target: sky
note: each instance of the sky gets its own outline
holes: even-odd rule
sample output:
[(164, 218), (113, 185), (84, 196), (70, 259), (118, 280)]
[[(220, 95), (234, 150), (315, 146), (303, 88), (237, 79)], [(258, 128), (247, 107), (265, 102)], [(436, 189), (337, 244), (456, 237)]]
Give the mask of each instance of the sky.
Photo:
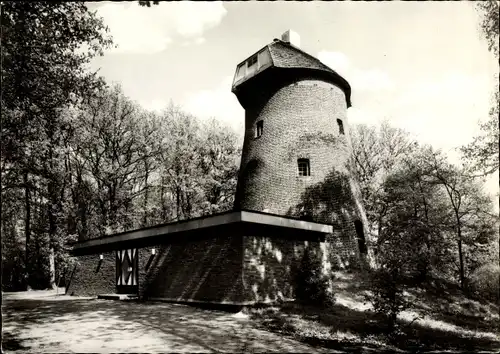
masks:
[[(420, 141), (441, 149), (457, 162), (459, 154), (454, 149), (469, 142), (478, 132), (478, 122), (487, 118), (491, 103), (492, 91), (498, 83), (498, 62), (488, 50), (479, 25), (480, 18), (471, 2), (177, 2), (163, 2), (150, 8), (138, 6), (138, 1), (88, 3), (88, 7), (102, 17), (118, 47), (107, 51), (104, 56), (95, 59), (92, 64), (109, 83), (119, 83), (128, 96), (149, 110), (160, 110), (172, 101), (202, 119), (214, 117), (230, 125), (243, 138), (244, 112), (231, 90), (232, 81), (238, 64), (289, 29), (299, 33), (301, 49), (318, 58), (347, 79), (352, 87), (352, 106), (348, 111), (349, 124), (377, 125), (386, 120), (393, 126), (405, 129)], [(488, 180), (487, 188), (490, 193), (498, 193), (498, 174)]]

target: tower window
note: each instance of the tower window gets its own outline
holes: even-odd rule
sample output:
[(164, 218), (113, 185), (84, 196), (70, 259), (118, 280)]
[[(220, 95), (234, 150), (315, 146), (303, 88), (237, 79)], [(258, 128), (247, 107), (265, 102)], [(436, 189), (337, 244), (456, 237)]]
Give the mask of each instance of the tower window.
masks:
[(339, 133), (342, 135), (344, 135), (344, 128), (343, 123), (341, 119), (337, 119), (337, 123), (339, 128)]
[(263, 120), (261, 120), (256, 123), (255, 136), (255, 138), (257, 138), (261, 136), (263, 132)]
[(358, 241), (359, 252), (362, 254), (366, 254), (367, 253), (367, 249), (363, 226), (362, 222), (358, 220), (357, 219), (354, 223)]
[(310, 166), (309, 159), (298, 159), (298, 175), (301, 176), (310, 176)]
[(258, 59), (257, 55), (256, 55), (252, 56), (252, 57), (248, 59), (247, 63), (247, 67), (250, 67), (257, 63)]

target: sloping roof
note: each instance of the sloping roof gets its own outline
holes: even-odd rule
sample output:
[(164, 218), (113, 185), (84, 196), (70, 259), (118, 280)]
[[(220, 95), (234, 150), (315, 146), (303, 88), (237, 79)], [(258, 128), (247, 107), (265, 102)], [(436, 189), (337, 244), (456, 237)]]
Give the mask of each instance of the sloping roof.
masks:
[(302, 50), (290, 44), (279, 39), (274, 39), (274, 41), (267, 46), (269, 49), (274, 66), (281, 68), (295, 68), (310, 69), (322, 71), (331, 75), (343, 90), (346, 96), (347, 106), (351, 107), (351, 88), (348, 82), (340, 75), (335, 71), (323, 63), (318, 59)]
[(274, 65), (277, 67), (286, 68), (305, 68), (322, 70), (334, 73), (336, 72), (311, 55), (292, 45), (276, 38), (273, 42), (268, 45)]
[[(262, 49), (267, 48), (271, 57), (272, 66), (284, 69), (307, 69), (316, 70), (330, 77), (344, 92), (346, 96), (347, 107), (351, 107), (351, 88), (348, 82), (340, 75), (335, 71), (323, 63), (318, 59), (302, 50), (290, 44), (279, 39), (275, 39)], [(245, 80), (259, 73), (260, 69)], [(250, 58), (248, 58), (237, 66), (239, 67), (244, 63)], [(234, 91), (234, 87), (239, 85), (233, 85), (233, 93)]]

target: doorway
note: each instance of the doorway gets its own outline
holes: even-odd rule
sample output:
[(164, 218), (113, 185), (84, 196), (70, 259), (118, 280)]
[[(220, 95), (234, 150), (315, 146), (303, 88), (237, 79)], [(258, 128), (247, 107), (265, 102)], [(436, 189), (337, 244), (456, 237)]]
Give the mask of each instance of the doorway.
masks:
[(134, 249), (129, 249), (116, 251), (116, 286), (118, 294), (138, 294), (138, 251), (135, 247)]
[(354, 223), (355, 228), (357, 236), (359, 251), (362, 255), (367, 253), (367, 248), (363, 225), (361, 221), (357, 219)]

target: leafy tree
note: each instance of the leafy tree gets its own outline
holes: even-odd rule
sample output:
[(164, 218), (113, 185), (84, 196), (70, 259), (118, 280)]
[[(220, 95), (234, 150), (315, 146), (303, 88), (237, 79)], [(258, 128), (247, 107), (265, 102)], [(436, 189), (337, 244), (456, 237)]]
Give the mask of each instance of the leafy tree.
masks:
[(458, 273), (460, 282), (463, 286), (467, 276), (488, 259), (488, 250), (494, 237), (495, 218), (492, 216), (491, 201), (482, 191), (480, 182), (470, 178), (466, 170), (452, 166), (442, 154), (427, 146), (420, 146), (407, 134), (384, 123), (378, 131), (375, 127), (358, 126), (353, 129), (352, 138), (356, 173), (361, 185), (362, 194), (372, 228), (377, 238), (376, 248), (378, 263), (383, 264), (386, 256), (383, 244), (394, 238), (403, 237), (408, 250), (400, 255), (404, 257), (402, 273), (416, 276), (422, 282), (431, 274), (453, 277)]
[(500, 153), (499, 148), (500, 136), (499, 119), (499, 106), (500, 98), (498, 88), (496, 88), (493, 101), (493, 105), (489, 113), (489, 118), (484, 122), (480, 124), (480, 134), (472, 139), (474, 140), (467, 145), (462, 147), (461, 150), (473, 174), (479, 172), (481, 176), (492, 174), (499, 170), (499, 157)]
[(154, 207), (151, 200), (151, 194), (154, 184), (158, 180), (157, 176), (160, 168), (158, 158), (163, 152), (166, 147), (162, 143), (162, 132), (160, 128), (161, 124), (160, 118), (156, 114), (149, 112), (144, 112), (141, 116), (139, 136), (143, 143), (140, 150), (140, 154), (142, 157), (142, 167), (144, 171), (144, 178), (139, 181), (138, 191), (142, 191), (142, 197), (140, 202), (140, 206), (136, 206), (142, 216), (142, 220), (139, 224), (143, 227), (150, 226), (154, 220), (151, 218)]
[(371, 289), (372, 293), (369, 299), (385, 324), (386, 332), (392, 339), (399, 329), (397, 319), (399, 313), (411, 306), (403, 294), (408, 280), (427, 281), (429, 273), (438, 278), (448, 275), (454, 277), (458, 274), (459, 282), (464, 290), (468, 276), (490, 261), (488, 250), (495, 235), (495, 221), (491, 214), (491, 200), (482, 193), (479, 183), (469, 177), (463, 171), (448, 163), (445, 157), (431, 148), (417, 146), (414, 152), (401, 160), (391, 173), (387, 175), (381, 185), (379, 196), (380, 203), (384, 205), (385, 213), (380, 220), (378, 237), (376, 246), (377, 256), (377, 267), (372, 275)]
[(159, 132), (157, 128), (158, 122), (152, 120), (134, 103), (124, 96), (120, 87), (116, 86), (111, 89), (105, 91), (99, 96), (89, 100), (85, 108), (78, 112), (75, 118), (75, 124), (79, 132), (78, 138), (74, 143), (75, 160), (76, 169), (81, 168), (80, 174), (84, 173), (88, 187), (95, 188), (96, 209), (100, 219), (98, 223), (101, 235), (131, 228), (140, 222), (134, 222), (135, 214), (133, 203), (144, 195), (149, 188), (148, 179), (154, 168), (153, 163), (156, 155), (160, 153)]
[(151, 187), (151, 210), (152, 220), (156, 222), (165, 222), (221, 212), (232, 208), (238, 168), (239, 149), (237, 142), (236, 133), (215, 119), (203, 122), (171, 103), (158, 117), (161, 122), (161, 150), (156, 159), (159, 167)]
[(499, 59), (499, 42), (500, 22), (499, 18), (500, 8), (500, 4), (498, 0), (488, 0), (479, 2), (476, 5), (478, 11), (482, 16), (481, 27), (484, 36), (488, 43), (488, 47), (491, 52)]
[[(34, 287), (53, 286), (64, 274), (64, 269), (70, 267), (72, 260), (68, 255), (68, 242), (78, 239), (82, 240), (118, 231), (227, 210), (232, 206), (239, 153), (234, 132), (214, 120), (205, 124), (173, 105), (160, 114), (147, 112), (125, 96), (119, 87), (108, 88), (96, 74), (87, 70), (88, 62), (112, 43), (100, 18), (89, 12), (83, 3), (3, 2), (2, 7), (2, 153), (1, 160), (2, 186), (2, 208), (1, 225), (5, 250), (2, 254), (9, 286), (16, 289), (29, 283)], [(30, 277), (20, 275), (29, 269)]]
[(204, 177), (203, 186), (206, 203), (204, 214), (208, 214), (230, 210), (233, 206), (238, 172), (239, 161), (241, 154), (241, 149), (237, 145), (237, 137), (233, 130), (225, 126), (219, 121), (215, 119), (211, 119), (204, 124), (202, 137), (201, 164), (201, 170)]
[(405, 131), (392, 127), (385, 121), (378, 129), (372, 126), (360, 125), (355, 125), (351, 131), (351, 136), (353, 151), (355, 172), (361, 187), (361, 191), (371, 231), (377, 235), (380, 231), (381, 223), (383, 218), (387, 212), (386, 205), (381, 201), (382, 191), (382, 183), (390, 172), (401, 163), (402, 159), (414, 150), (416, 144)]
[[(371, 277), (371, 294), (368, 298), (385, 324), (386, 332), (392, 340), (399, 330), (397, 319), (398, 314), (411, 306), (403, 294), (408, 280), (426, 281), (436, 277), (457, 278), (464, 289), (468, 279), (473, 278), (475, 289), (491, 289), (491, 284), (479, 276), (491, 263), (492, 255), (491, 246), (496, 234), (496, 219), (492, 212), (491, 200), (482, 192), (480, 182), (468, 176), (467, 171), (450, 164), (442, 154), (428, 146), (421, 146), (412, 141), (410, 137), (402, 132), (401, 139), (392, 142), (374, 128), (361, 126), (354, 130), (353, 140), (356, 171), (360, 178), (364, 201), (368, 206), (370, 220), (377, 236), (375, 247), (377, 266)], [(386, 132), (398, 133), (387, 125)], [(384, 148), (386, 143), (392, 145), (392, 151)], [(398, 146), (404, 147), (399, 150), (394, 150)], [(386, 137), (394, 136), (386, 133)]]
[(110, 38), (105, 35), (105, 27), (101, 19), (89, 12), (83, 3), (60, 2), (56, 3), (19, 1), (7, 1), (2, 3), (2, 114), (3, 118), (2, 135), (4, 140), (2, 156), (6, 161), (16, 162), (29, 157), (37, 151), (30, 150), (28, 144), (32, 142), (39, 143), (40, 129), (48, 129), (47, 134), (54, 128), (57, 110), (86, 95), (103, 83), (96, 75), (86, 70), (86, 66), (94, 56), (101, 54), (111, 43)]
[(443, 271), (442, 266), (450, 259), (447, 251), (449, 246), (443, 229), (447, 221), (448, 207), (443, 200), (439, 187), (430, 174), (430, 169), (426, 162), (432, 150), (428, 148), (421, 148), (403, 160), (400, 166), (388, 176), (382, 185), (381, 204), (384, 205), (385, 215), (380, 219), (378, 245), (379, 257), (381, 264), (387, 256), (383, 245), (393, 239), (403, 237), (405, 252), (401, 254), (404, 258), (404, 272), (415, 275), (417, 280), (422, 281), (427, 280), (427, 276), (435, 270)]
[(2, 195), (2, 201), (1, 205), (2, 209), (1, 227), (2, 257), (2, 289), (6, 291), (26, 290), (25, 266), (25, 242), (21, 228), (23, 225), (17, 221), (23, 220), (23, 197), (21, 189), (7, 189)]
[(163, 183), (166, 187), (164, 192), (168, 192), (173, 203), (173, 220), (181, 220), (200, 215), (199, 205), (201, 204), (203, 197), (202, 176), (200, 168), (201, 158), (201, 126), (199, 121), (193, 116), (184, 112), (178, 107), (172, 104), (163, 112), (162, 120), (170, 141), (169, 148), (164, 150), (161, 159), (161, 170), (160, 174), (164, 176)]
[[(480, 125), (481, 133), (474, 138), (472, 142), (461, 149), (463, 154), (473, 173), (481, 172), (484, 175), (492, 174), (499, 171), (500, 162), (499, 161), (499, 143), (500, 139), (499, 122), (499, 108), (500, 100), (498, 86), (494, 90), (493, 100), (493, 104), (490, 110), (488, 119)], [(500, 20), (500, 3), (496, 0), (476, 2), (476, 7), (481, 17), (481, 25), (482, 33), (488, 44), (488, 48), (498, 60), (500, 65), (499, 44)], [(498, 264), (500, 268), (500, 237), (498, 237), (498, 249), (499, 247)], [(500, 276), (498, 282), (498, 298), (500, 302)]]
[(25, 224), (24, 229), (28, 253), (31, 234), (31, 195), (36, 187), (32, 181), (35, 176), (45, 179), (40, 185), (45, 186), (45, 202), (48, 206), (50, 279), (53, 286), (55, 277), (54, 249), (58, 232), (58, 218), (65, 182), (60, 163), (62, 140), (66, 139), (71, 129), (65, 123), (60, 110), (67, 105), (78, 102), (103, 84), (96, 74), (87, 70), (87, 65), (93, 57), (100, 54), (111, 43), (101, 19), (89, 12), (83, 3), (61, 2), (57, 3), (18, 1), (2, 2), (2, 108), (2, 179), (8, 182), (1, 192), (8, 188), (23, 188), (25, 193)]
[(433, 159), (429, 160), (433, 169), (432, 173), (438, 184), (442, 186), (449, 201), (451, 221), (450, 226), (456, 242), (459, 262), (459, 277), (461, 288), (465, 287), (467, 274), (464, 244), (474, 245), (491, 243), (491, 238), (495, 234), (491, 232), (496, 218), (492, 214), (492, 206), (490, 198), (484, 194), (480, 184), (467, 175), (466, 171), (460, 169), (448, 163), (441, 157), (435, 154)]
[[(461, 149), (464, 156), (471, 166), (473, 172), (480, 172), (484, 175), (491, 174), (499, 170), (499, 142), (500, 138), (499, 125), (499, 106), (500, 98), (497, 84), (492, 98), (493, 104), (490, 110), (488, 119), (484, 122), (480, 124), (480, 134), (474, 138), (472, 142)], [(499, 61), (500, 65), (499, 46), (499, 30), (500, 26), (499, 17), (499, 1), (495, 0), (489, 0), (485, 1), (477, 2), (476, 7), (481, 17), (481, 25), (482, 33), (488, 44), (488, 48)]]

